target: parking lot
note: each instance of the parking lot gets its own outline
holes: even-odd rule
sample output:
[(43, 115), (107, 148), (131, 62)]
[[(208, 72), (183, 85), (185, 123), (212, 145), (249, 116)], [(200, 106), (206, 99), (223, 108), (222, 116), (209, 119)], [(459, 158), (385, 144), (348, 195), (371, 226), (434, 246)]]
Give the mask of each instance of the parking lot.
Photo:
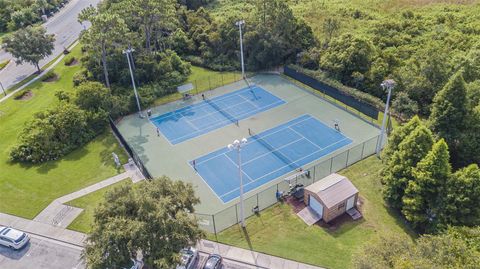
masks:
[(73, 245), (65, 244), (45, 238), (30, 235), (31, 239), (29, 243), (23, 248), (19, 250), (13, 250), (6, 247), (0, 246), (0, 268), (17, 269), (27, 269), (31, 268), (40, 269), (83, 269), (85, 268), (84, 264), (80, 261), (80, 257), (82, 249)]

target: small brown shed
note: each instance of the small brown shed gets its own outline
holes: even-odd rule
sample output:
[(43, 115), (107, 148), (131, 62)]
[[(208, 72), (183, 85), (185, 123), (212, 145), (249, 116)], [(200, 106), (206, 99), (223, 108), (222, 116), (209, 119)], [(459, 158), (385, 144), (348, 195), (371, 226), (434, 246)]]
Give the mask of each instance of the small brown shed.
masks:
[(304, 193), (304, 203), (312, 209), (327, 223), (351, 209), (355, 207), (358, 199), (358, 189), (353, 185), (349, 179), (344, 176), (334, 173), (306, 187)]

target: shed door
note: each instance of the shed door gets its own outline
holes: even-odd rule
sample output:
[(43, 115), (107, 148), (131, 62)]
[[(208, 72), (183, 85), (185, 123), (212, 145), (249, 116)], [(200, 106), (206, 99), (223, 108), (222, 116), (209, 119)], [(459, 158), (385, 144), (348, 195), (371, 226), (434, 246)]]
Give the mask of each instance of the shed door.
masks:
[(346, 211), (347, 211), (352, 208), (354, 207), (355, 195), (351, 197), (347, 200)]
[(309, 205), (321, 218), (323, 215), (323, 207), (321, 203), (317, 201), (314, 197), (310, 195), (309, 198)]

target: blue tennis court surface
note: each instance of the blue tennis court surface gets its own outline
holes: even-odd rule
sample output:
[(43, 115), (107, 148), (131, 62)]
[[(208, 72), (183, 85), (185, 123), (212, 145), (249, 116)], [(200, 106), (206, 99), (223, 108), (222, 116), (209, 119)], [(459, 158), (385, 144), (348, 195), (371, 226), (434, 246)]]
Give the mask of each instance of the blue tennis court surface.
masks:
[(219, 128), (236, 122), (285, 103), (282, 99), (278, 98), (262, 88), (255, 86), (255, 87), (243, 89), (217, 97), (164, 114), (151, 119), (152, 122), (170, 142), (172, 144), (177, 144)]
[[(247, 192), (320, 158), (353, 142), (341, 133), (329, 127), (310, 115), (303, 115), (291, 121), (248, 138), (248, 142), (242, 149), (242, 163), (244, 191)], [(239, 196), (239, 179), (237, 161), (237, 153), (227, 148), (223, 148), (217, 151), (210, 153), (195, 160), (195, 167), (198, 173), (223, 202), (227, 202)]]

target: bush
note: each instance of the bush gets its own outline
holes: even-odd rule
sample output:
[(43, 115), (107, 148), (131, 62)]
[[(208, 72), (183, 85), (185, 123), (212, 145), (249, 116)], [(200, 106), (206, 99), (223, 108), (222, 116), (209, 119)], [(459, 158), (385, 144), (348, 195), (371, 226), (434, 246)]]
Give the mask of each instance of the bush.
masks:
[(75, 105), (67, 103), (63, 103), (57, 107), (44, 112), (37, 113), (32, 121), (27, 124), (25, 128), (20, 134), (19, 139), (19, 143), (12, 148), (10, 152), (10, 156), (11, 160), (15, 161), (37, 163), (58, 159), (68, 153), (91, 140), (95, 135), (88, 126), (86, 113)]
[(14, 99), (17, 100), (21, 99), (28, 91), (29, 93), (29, 90), (25, 89), (20, 91), (19, 91), (13, 95)]
[(72, 56), (73, 57), (67, 57), (64, 62), (64, 65), (69, 66), (73, 64), (76, 60), (76, 58)]
[(81, 71), (77, 71), (73, 76), (73, 82), (74, 86), (78, 86), (83, 83), (87, 81), (87, 75), (85, 70)]
[(42, 77), (42, 81), (44, 82), (53, 80), (59, 76), (52, 70), (51, 70), (49, 71)]

